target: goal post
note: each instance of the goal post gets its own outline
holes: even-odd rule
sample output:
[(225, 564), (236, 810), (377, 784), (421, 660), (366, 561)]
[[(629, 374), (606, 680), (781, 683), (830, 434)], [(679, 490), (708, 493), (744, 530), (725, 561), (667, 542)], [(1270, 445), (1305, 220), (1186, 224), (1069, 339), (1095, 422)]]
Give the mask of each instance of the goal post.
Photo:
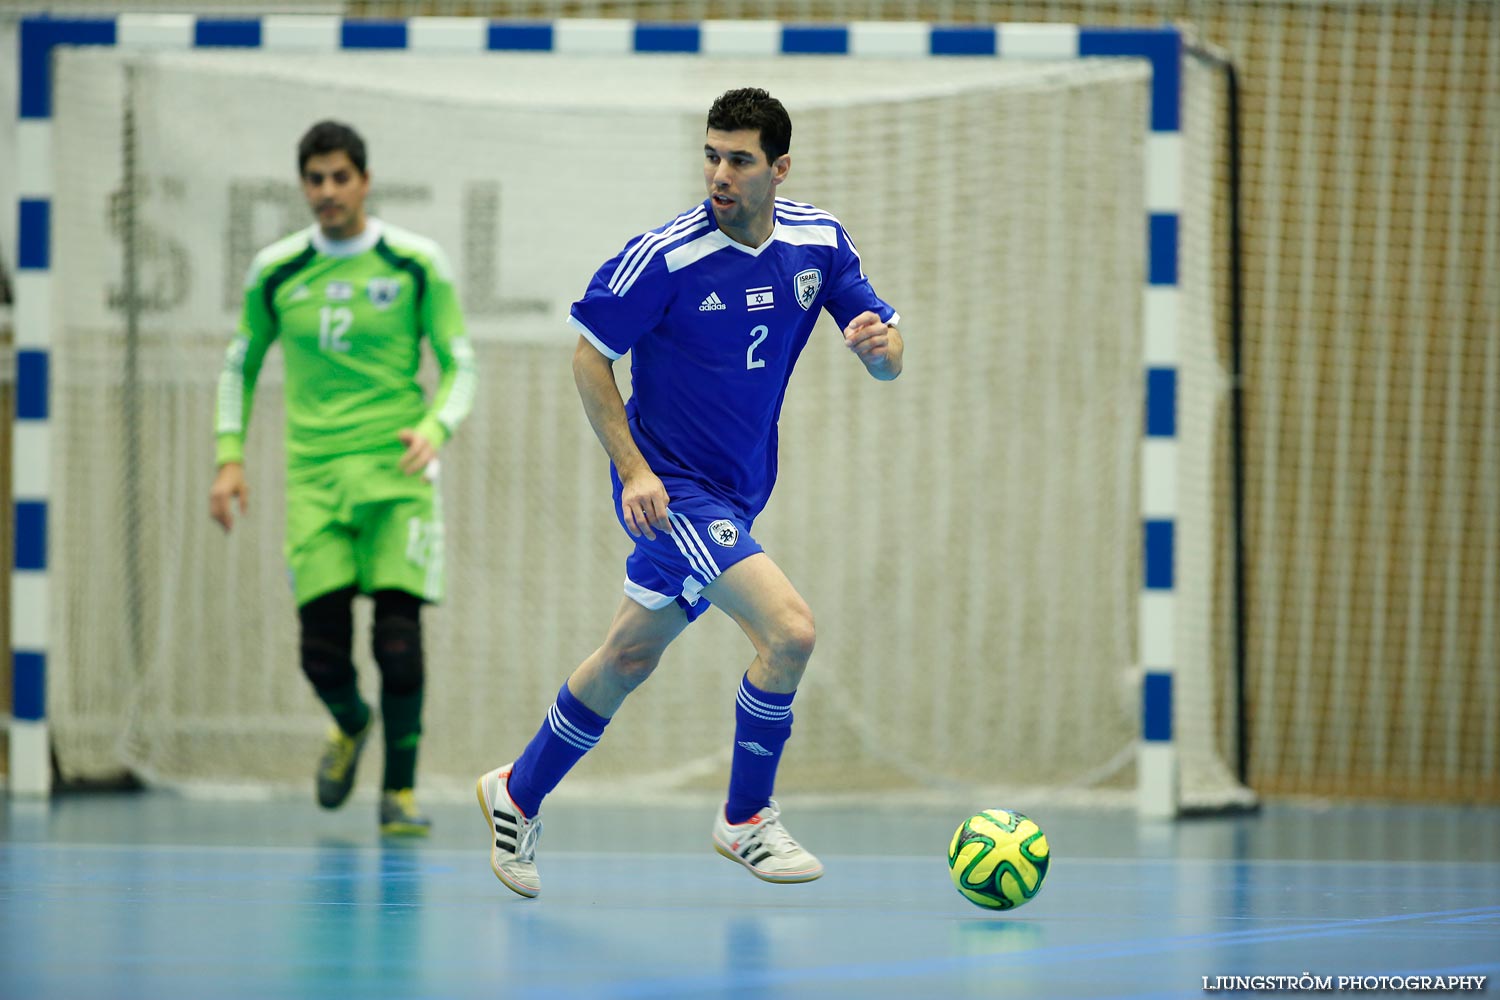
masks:
[[(53, 753), (66, 777), (86, 776), (113, 762), (157, 781), (228, 783), (256, 754), (278, 759), (244, 780), (290, 783), (318, 715), (295, 668), (294, 617), (280, 574), (278, 368), (268, 364), (249, 447), (259, 510), (229, 542), (214, 536), (198, 504), (212, 472), (207, 391), (234, 319), (229, 276), (260, 243), (305, 224), (290, 177), (295, 136), (321, 112), (351, 120), (370, 139), (375, 210), (449, 248), (481, 355), (481, 406), (444, 463), (453, 599), (430, 620), (434, 692), (429, 699), (423, 783), (454, 783), (524, 737), (559, 679), (596, 641), (623, 551), (598, 496), (604, 465), (558, 364), (565, 296), (623, 241), (697, 199), (694, 134), (713, 95), (757, 74), (790, 105), (796, 130), (788, 196), (834, 210), (851, 229), (876, 284), (908, 319), (913, 364), (898, 393), (870, 396), (849, 369), (810, 347), (787, 396), (784, 479), (764, 519), (769, 546), (813, 599), (828, 646), (810, 670), (801, 762), (789, 761), (790, 789), (815, 793), (895, 786), (1130, 789), (1143, 816), (1247, 798), (1219, 759), (1214, 662), (1186, 637), (1213, 632), (1212, 605), (1181, 589), (1214, 576), (1213, 501), (1190, 489), (1224, 457), (1187, 419), (1217, 420), (1215, 391), (1186, 411), (1185, 353), (1212, 358), (1215, 333), (1190, 323), (1182, 248), (1195, 169), (1184, 141), (1182, 41), (1177, 30), (1010, 25), (555, 22), (522, 24), (455, 17), (373, 22), (300, 15), (234, 19), (123, 14), (110, 18), (21, 22), (18, 238), (11, 792), (47, 794)], [(695, 792), (727, 763), (713, 751), (662, 736), (684, 714), (705, 716), (703, 741), (722, 734), (730, 629), (704, 622), (668, 654), (678, 661), (620, 742), (638, 756), (642, 793)], [(883, 554), (854, 545), (882, 528), (860, 502), (906, 477), (871, 463), (869, 427), (882, 427), (924, 482), (922, 502), (892, 503), (903, 517), (939, 516), (942, 533), (896, 531)], [(600, 142), (643, 166), (596, 166), (602, 202), (578, 221), (568, 211), (511, 210), (573, 199)], [(952, 762), (976, 738), (1024, 737), (989, 769)], [(617, 789), (630, 768), (604, 755), (580, 768), (581, 785)], [(1060, 763), (1027, 762), (1036, 778), (1006, 768), (1034, 745)], [(845, 435), (811, 433), (839, 418), (866, 425)], [(508, 725), (497, 733), (482, 709), (499, 699)], [(164, 452), (120, 462), (144, 436)], [(864, 622), (863, 613), (928, 623)], [(225, 178), (210, 202), (201, 183)]]

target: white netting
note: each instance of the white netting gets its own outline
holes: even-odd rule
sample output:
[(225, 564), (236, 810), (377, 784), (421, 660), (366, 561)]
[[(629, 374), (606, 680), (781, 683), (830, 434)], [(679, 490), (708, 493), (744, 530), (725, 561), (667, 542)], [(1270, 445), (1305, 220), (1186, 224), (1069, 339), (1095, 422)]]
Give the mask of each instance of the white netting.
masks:
[(1230, 298), (1227, 86), (1222, 67), (1201, 58), (1185, 59), (1182, 112), (1186, 162), (1179, 262), (1182, 328), (1177, 406), (1179, 448), (1176, 589), (1177, 613), (1175, 646), (1177, 657), (1174, 691), (1174, 736), (1182, 748), (1181, 804), (1187, 809), (1212, 809), (1250, 804), (1255, 797), (1233, 777), (1238, 719), (1234, 674), (1235, 637), (1233, 503), (1229, 456), (1231, 445), (1229, 302)]
[[(214, 378), (236, 315), (244, 266), (256, 248), (308, 221), (294, 179), (296, 137), (318, 116), (352, 121), (370, 142), (375, 212), (438, 240), (453, 257), (480, 361), (480, 402), (443, 461), (451, 601), (426, 615), (429, 682), (421, 771), (424, 787), (460, 789), (526, 742), (565, 675), (596, 646), (617, 602), (627, 542), (610, 515), (606, 462), (580, 410), (568, 363), (573, 339), (561, 320), (594, 269), (631, 235), (662, 222), (700, 198), (698, 152), (707, 104), (728, 85), (765, 84), (790, 107), (795, 126), (789, 196), (834, 211), (852, 231), (878, 289), (903, 313), (909, 369), (894, 385), (876, 384), (840, 349), (826, 320), (802, 359), (783, 412), (782, 483), (755, 532), (814, 607), (820, 634), (781, 779), (784, 790), (1120, 786), (1139, 725), (1134, 666), (1139, 579), (1140, 318), (1146, 70), (1129, 62), (722, 60), (638, 57), (184, 54), (135, 56), (99, 51), (65, 53), (57, 65), (55, 250), (56, 588), (50, 718), (64, 777), (88, 777), (125, 767), (162, 782), (306, 784), (326, 720), (297, 669), (296, 622), (281, 559), (283, 477), (279, 353), (261, 378), (248, 453), (253, 509), (227, 540), (207, 519)], [(727, 767), (734, 687), (752, 652), (728, 618), (713, 613), (687, 631), (564, 788), (658, 794), (720, 787)], [(1188, 781), (1222, 781), (1211, 725), (1183, 744)], [(132, 370), (121, 276), (133, 261), (139, 303)], [(357, 658), (368, 695), (378, 688), (361, 616)], [(1214, 670), (1212, 648), (1178, 672)], [(128, 152), (137, 183), (121, 193)]]

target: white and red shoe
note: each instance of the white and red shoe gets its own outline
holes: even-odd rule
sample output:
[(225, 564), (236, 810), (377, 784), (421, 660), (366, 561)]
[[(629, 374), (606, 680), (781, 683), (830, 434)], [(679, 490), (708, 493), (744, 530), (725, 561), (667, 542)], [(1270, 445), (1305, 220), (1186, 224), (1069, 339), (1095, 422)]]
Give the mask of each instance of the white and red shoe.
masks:
[(536, 846), (542, 827), (540, 817), (527, 819), (508, 794), (508, 783), (513, 762), (482, 775), (477, 782), (477, 795), (492, 835), (491, 866), (497, 877), (512, 891), (529, 898), (536, 897), (540, 890), (539, 876), (534, 861)]
[(781, 822), (779, 808), (774, 799), (768, 805), (740, 825), (728, 823), (722, 806), (718, 812), (713, 831), (713, 843), (718, 853), (742, 865), (758, 878), (768, 882), (791, 883), (811, 881), (823, 876), (824, 868), (819, 860), (794, 840)]

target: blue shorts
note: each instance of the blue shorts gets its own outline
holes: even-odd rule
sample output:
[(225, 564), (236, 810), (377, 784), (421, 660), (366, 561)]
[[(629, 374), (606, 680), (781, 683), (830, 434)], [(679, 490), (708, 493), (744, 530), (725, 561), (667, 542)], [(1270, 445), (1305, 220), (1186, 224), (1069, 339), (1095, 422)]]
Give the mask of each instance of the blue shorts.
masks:
[[(673, 526), (670, 533), (655, 528), (656, 539), (630, 536), (636, 547), (626, 561), (624, 594), (651, 611), (675, 603), (682, 607), (691, 623), (711, 605), (700, 593), (730, 566), (764, 549), (750, 534), (751, 525), (721, 500), (715, 499), (684, 480), (663, 480), (669, 497), (669, 513)], [(624, 528), (621, 510), (621, 486), (617, 477), (613, 477), (614, 513)]]

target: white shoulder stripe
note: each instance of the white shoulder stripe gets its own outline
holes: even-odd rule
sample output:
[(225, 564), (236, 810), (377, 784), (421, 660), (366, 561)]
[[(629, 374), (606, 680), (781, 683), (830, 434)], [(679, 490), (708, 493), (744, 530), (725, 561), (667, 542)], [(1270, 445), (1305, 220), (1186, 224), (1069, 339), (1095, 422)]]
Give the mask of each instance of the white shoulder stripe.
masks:
[(609, 289), (619, 295), (623, 295), (625, 289), (634, 279), (660, 246), (706, 225), (706, 211), (700, 206), (695, 210), (680, 217), (660, 232), (645, 234), (624, 256), (609, 281)]
[(693, 224), (685, 226), (682, 230), (671, 234), (663, 234), (639, 261), (631, 271), (610, 287), (619, 296), (625, 295), (661, 249), (672, 242), (690, 235), (700, 229), (706, 228), (709, 224), (705, 218)]
[(837, 223), (837, 218), (827, 211), (811, 204), (797, 202), (779, 197), (775, 202), (775, 210), (778, 216), (785, 218), (794, 219), (814, 218), (831, 220)]
[(713, 230), (674, 248), (666, 253), (665, 262), (669, 271), (674, 272), (727, 247), (728, 239), (721, 231)]
[(643, 253), (626, 269), (620, 269), (612, 279), (609, 287), (616, 295), (623, 296), (646, 269), (651, 261), (662, 248), (675, 241), (691, 235), (698, 230), (708, 227), (707, 219), (702, 219), (694, 223), (684, 224), (679, 228), (658, 235), (647, 244)]
[(304, 250), (311, 244), (313, 232), (316, 225), (292, 234), (258, 251), (252, 261), (245, 278), (244, 285), (247, 289), (260, 279), (262, 275), (272, 264), (288, 260)]
[(829, 213), (818, 210), (806, 211), (777, 208), (776, 215), (778, 219), (794, 223), (810, 221), (828, 221), (838, 224), (837, 218)]
[(647, 255), (652, 247), (664, 238), (668, 238), (684, 225), (684, 220), (678, 219), (660, 232), (651, 232), (644, 234), (622, 254), (619, 263), (609, 279), (608, 286), (613, 291), (622, 280), (624, 275), (633, 269), (643, 256)]
[[(651, 242), (676, 230), (693, 219), (705, 217), (704, 208), (700, 205), (680, 215), (658, 232), (654, 231), (644, 234), (624, 256), (616, 272), (616, 276), (630, 268), (641, 253), (647, 249)], [(615, 281), (613, 276), (611, 282)]]
[(693, 216), (701, 213), (701, 207), (685, 213), (673, 220), (660, 231), (654, 231), (643, 234), (636, 241), (622, 256), (621, 261), (611, 279), (612, 286), (620, 274), (630, 269), (641, 254), (647, 250), (652, 242), (682, 226)]
[(838, 248), (838, 231), (834, 226), (824, 225), (795, 225), (785, 226), (779, 225), (775, 232), (776, 239), (791, 245), (821, 245)]

